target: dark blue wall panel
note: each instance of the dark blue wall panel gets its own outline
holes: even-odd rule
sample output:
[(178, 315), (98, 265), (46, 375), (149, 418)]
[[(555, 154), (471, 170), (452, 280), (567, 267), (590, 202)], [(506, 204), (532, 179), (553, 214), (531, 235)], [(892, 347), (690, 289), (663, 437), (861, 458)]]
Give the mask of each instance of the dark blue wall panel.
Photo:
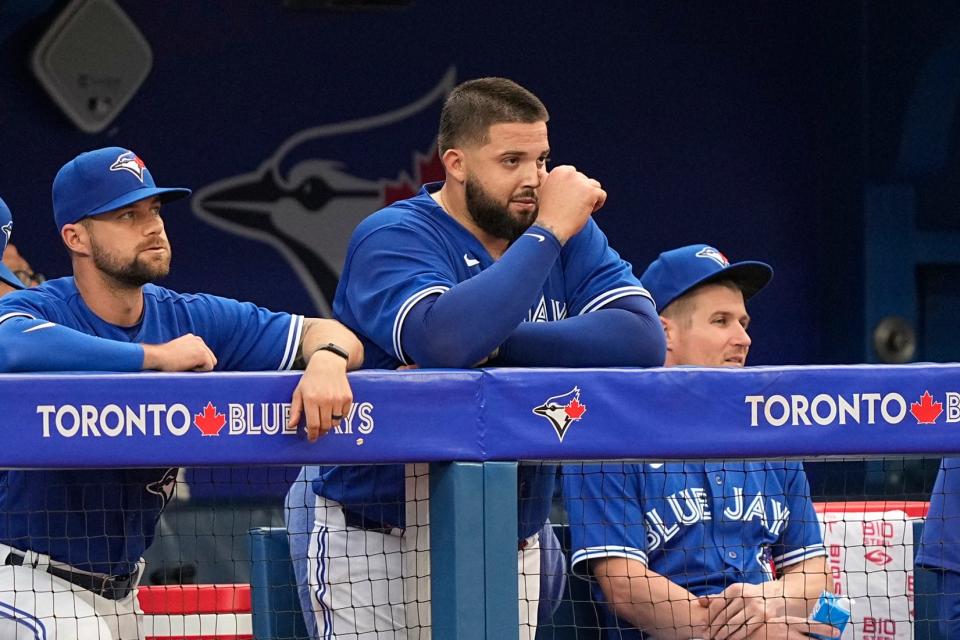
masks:
[[(851, 105), (860, 105), (859, 68), (856, 11), (818, 10), (805, 3), (581, 3), (574, 8), (550, 2), (416, 3), (412, 9), (366, 13), (291, 11), (277, 1), (121, 3), (154, 48), (154, 68), (140, 91), (105, 133), (90, 136), (74, 128), (47, 97), (27, 68), (30, 51), (64, 3), (24, 23), (0, 45), (0, 192), (15, 211), (15, 240), (35, 266), (50, 275), (65, 275), (70, 267), (52, 224), (49, 200), (50, 181), (60, 165), (81, 150), (113, 144), (135, 148), (161, 183), (199, 188), (256, 170), (299, 130), (385, 114), (424, 97), (453, 68), (457, 81), (483, 75), (509, 75), (539, 94), (550, 110), (553, 157), (599, 177), (611, 196), (597, 219), (619, 251), (641, 271), (661, 250), (696, 241), (712, 242), (731, 257), (768, 260), (777, 269), (773, 285), (752, 303), (755, 364), (831, 361), (819, 338), (829, 327), (821, 281), (837, 274), (826, 262), (858, 241), (833, 230), (824, 220), (856, 219), (857, 198), (838, 197), (848, 178), (825, 168), (859, 166), (861, 149), (848, 143)], [(218, 228), (198, 218), (187, 203), (168, 208), (167, 223), (174, 249), (174, 270), (165, 285), (184, 291), (203, 290), (253, 300), (266, 306), (308, 312), (315, 307), (299, 276), (274, 246)], [(379, 184), (417, 176), (417, 153), (428, 153), (435, 130), (436, 106), (409, 119), (374, 130), (315, 140), (286, 163), (312, 158), (338, 162), (342, 173)], [(336, 244), (335, 221), (325, 242)]]

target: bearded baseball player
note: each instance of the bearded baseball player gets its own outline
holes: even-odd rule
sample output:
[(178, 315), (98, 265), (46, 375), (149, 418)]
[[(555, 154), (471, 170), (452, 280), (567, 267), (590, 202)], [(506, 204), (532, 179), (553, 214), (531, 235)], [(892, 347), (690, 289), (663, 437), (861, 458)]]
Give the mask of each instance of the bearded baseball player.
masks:
[[(840, 635), (833, 627), (807, 621), (811, 607), (828, 584), (822, 537), (803, 468), (800, 462), (729, 461), (645, 463), (639, 464), (565, 465), (563, 488), (571, 528), (573, 573), (595, 581), (594, 593), (605, 605), (607, 638), (805, 639), (811, 631), (829, 638)], [(692, 245), (662, 253), (640, 278), (657, 302), (667, 342), (666, 366), (744, 367), (751, 343), (745, 302), (770, 282), (773, 269), (759, 261), (731, 264), (718, 250), (706, 245)]]
[[(255, 305), (206, 294), (184, 295), (151, 284), (169, 271), (171, 253), (161, 213), (163, 204), (190, 194), (186, 188), (158, 188), (146, 165), (131, 151), (114, 146), (81, 154), (61, 168), (53, 184), (54, 219), (71, 258), (74, 275), (6, 295), (0, 302), (0, 371), (227, 371), (286, 370), (299, 360), (307, 367), (293, 394), (290, 425), (304, 417), (311, 441), (330, 429), (350, 407), (352, 398), (345, 371), (362, 363), (362, 346), (353, 334), (337, 322), (268, 311)], [(0, 638), (135, 640), (142, 637), (135, 604), (135, 590), (142, 571), (141, 553), (151, 544), (159, 515), (173, 493), (177, 469), (0, 471)]]
[[(649, 366), (663, 362), (663, 335), (652, 301), (625, 261), (619, 258), (591, 217), (607, 198), (599, 182), (566, 165), (548, 171), (547, 110), (536, 96), (508, 79), (486, 78), (463, 83), (449, 94), (441, 114), (438, 143), (447, 181), (425, 185), (418, 195), (384, 208), (362, 222), (353, 234), (334, 303), (334, 315), (357, 333), (365, 347), (364, 367), (393, 369), (407, 364), (425, 367), (469, 367), (482, 363), (517, 366)], [(405, 536), (404, 469), (400, 465), (327, 468), (313, 483), (316, 505), (309, 560), (314, 613), (320, 637), (344, 639), (430, 638), (429, 595), (404, 586), (401, 556), (414, 542)], [(518, 551), (521, 638), (534, 638), (539, 586), (538, 532), (547, 518), (556, 475), (555, 466), (521, 466)]]

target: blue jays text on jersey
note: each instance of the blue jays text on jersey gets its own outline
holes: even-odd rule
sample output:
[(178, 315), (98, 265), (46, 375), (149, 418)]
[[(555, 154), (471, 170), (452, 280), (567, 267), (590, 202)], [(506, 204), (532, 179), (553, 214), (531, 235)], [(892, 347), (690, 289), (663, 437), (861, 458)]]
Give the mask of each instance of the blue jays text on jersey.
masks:
[[(439, 295), (496, 264), (481, 242), (437, 204), (430, 195), (441, 187), (441, 183), (426, 184), (417, 196), (384, 208), (362, 222), (353, 234), (334, 304), (334, 316), (357, 334), (365, 346), (365, 368), (394, 368), (411, 362), (403, 347), (404, 324), (411, 309), (424, 299)], [(649, 296), (632, 273), (631, 267), (608, 246), (605, 236), (591, 219), (578, 234), (566, 242), (535, 300), (531, 300), (527, 314), (515, 321), (555, 321), (596, 310), (626, 296)], [(403, 474), (401, 465), (368, 467), (330, 467), (313, 483), (316, 493), (336, 501), (368, 520), (395, 527), (403, 524)], [(521, 498), (520, 537), (527, 537), (540, 528), (549, 509), (549, 498), (553, 489), (555, 469), (549, 465), (538, 469), (522, 467), (520, 474)]]
[[(0, 471), (0, 542), (16, 548), (37, 552), (86, 571), (117, 575), (131, 573), (144, 550), (151, 544), (158, 516), (172, 495), (176, 480), (176, 469), (107, 469), (97, 470)], [(54, 323), (91, 335), (129, 343), (164, 343), (191, 332), (203, 339), (217, 357), (217, 370), (266, 370), (289, 369), (295, 359), (303, 324), (303, 317), (268, 311), (251, 304), (204, 294), (183, 295), (149, 284), (143, 288), (144, 308), (141, 322), (133, 327), (112, 326), (95, 315), (83, 301), (72, 278), (60, 278), (31, 289), (5, 296), (0, 302), (0, 323), (18, 318), (37, 319), (28, 331), (38, 353), (44, 353), (46, 329)], [(90, 370), (103, 370), (103, 364), (90, 362)]]
[[(721, 461), (642, 464), (608, 463), (600, 465), (569, 465), (564, 467), (563, 491), (571, 526), (572, 550), (572, 571), (589, 579), (589, 561), (604, 558), (626, 558), (640, 562), (698, 596), (718, 593), (734, 582), (761, 583), (775, 578), (775, 572), (808, 559), (825, 555), (820, 526), (813, 507), (804, 470), (799, 462), (757, 462)], [(615, 617), (608, 609), (608, 623), (625, 637), (641, 638), (640, 633)], [(602, 601), (602, 592), (594, 585), (595, 596)]]

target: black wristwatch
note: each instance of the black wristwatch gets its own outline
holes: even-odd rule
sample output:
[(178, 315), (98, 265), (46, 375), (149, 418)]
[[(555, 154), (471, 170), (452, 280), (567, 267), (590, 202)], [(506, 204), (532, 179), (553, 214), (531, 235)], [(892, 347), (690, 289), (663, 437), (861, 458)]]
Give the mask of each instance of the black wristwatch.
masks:
[(341, 357), (348, 362), (350, 358), (349, 354), (346, 350), (339, 346), (333, 343), (328, 343), (317, 347), (314, 351), (314, 353), (321, 351), (328, 351), (333, 353)]

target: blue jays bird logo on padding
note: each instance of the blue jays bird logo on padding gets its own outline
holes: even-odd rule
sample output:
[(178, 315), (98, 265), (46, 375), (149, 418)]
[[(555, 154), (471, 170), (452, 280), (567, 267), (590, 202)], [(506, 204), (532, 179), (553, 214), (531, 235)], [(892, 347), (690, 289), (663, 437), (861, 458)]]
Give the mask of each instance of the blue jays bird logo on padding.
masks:
[(255, 170), (220, 180), (197, 191), (192, 200), (193, 211), (203, 220), (228, 232), (265, 242), (278, 250), (292, 267), (321, 315), (329, 315), (351, 235), (358, 223), (387, 204), (415, 195), (421, 183), (445, 179), (436, 150), (436, 130), (443, 101), (455, 83), (455, 70), (451, 67), (437, 84), (424, 95), (404, 107), (367, 118), (312, 127), (297, 132), (285, 141)]
[(580, 403), (580, 391), (579, 387), (574, 387), (571, 391), (548, 399), (541, 405), (532, 410), (534, 414), (546, 418), (552, 425), (561, 442), (572, 423), (579, 421), (586, 412), (587, 406)]
[(696, 253), (696, 257), (710, 259), (718, 263), (722, 267), (727, 267), (730, 263), (726, 256), (718, 250), (712, 247), (705, 247)]

